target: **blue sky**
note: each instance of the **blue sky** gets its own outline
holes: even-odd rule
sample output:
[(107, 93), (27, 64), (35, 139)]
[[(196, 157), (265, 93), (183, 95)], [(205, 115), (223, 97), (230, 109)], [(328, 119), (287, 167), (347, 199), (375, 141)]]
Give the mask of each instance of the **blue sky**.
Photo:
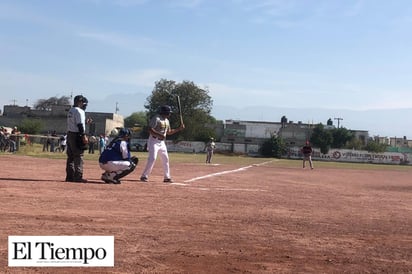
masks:
[(0, 0), (0, 106), (7, 104), (32, 105), (39, 99), (82, 94), (89, 98), (89, 111), (114, 112), (117, 101), (120, 114), (127, 116), (136, 111), (144, 110), (145, 99), (150, 95), (156, 81), (163, 79), (178, 81), (188, 80), (209, 90), (214, 102), (213, 115), (218, 119), (231, 119), (277, 121), (285, 114), (290, 120), (325, 124), (328, 118), (343, 118), (341, 125), (350, 129), (369, 130), (371, 135), (412, 136), (408, 113), (412, 112), (412, 53), (412, 1), (406, 0), (159, 0)]

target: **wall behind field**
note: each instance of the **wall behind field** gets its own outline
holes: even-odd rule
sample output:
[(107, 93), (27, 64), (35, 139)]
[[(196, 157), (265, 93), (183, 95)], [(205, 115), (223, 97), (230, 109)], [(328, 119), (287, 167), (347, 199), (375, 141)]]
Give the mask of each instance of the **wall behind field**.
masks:
[[(322, 154), (319, 149), (314, 149), (312, 159), (317, 160), (329, 161), (340, 162), (353, 162), (364, 163), (387, 164), (406, 164), (411, 165), (412, 159), (412, 153), (389, 152), (379, 153), (374, 153), (362, 150), (336, 149), (332, 149), (326, 154)], [(300, 147), (294, 147), (289, 150), (288, 158), (295, 159), (301, 159), (302, 155), (300, 151)]]
[[(412, 165), (412, 153), (389, 152), (379, 153), (372, 153), (367, 151), (361, 150), (337, 149), (332, 149), (326, 154), (322, 154), (319, 149), (314, 148), (313, 159), (315, 160), (324, 161), (343, 162), (366, 163), (384, 164), (407, 165)], [(247, 144), (242, 144), (222, 143), (216, 142), (216, 153), (232, 153), (243, 154), (251, 156), (259, 156), (259, 148), (257, 145)], [(194, 142), (182, 141), (175, 143), (172, 141), (167, 141), (168, 150), (171, 152), (187, 152), (196, 153), (203, 152), (204, 150), (205, 143), (201, 142)], [(292, 159), (302, 159), (302, 154), (300, 151), (301, 147), (291, 147), (285, 157)], [(142, 143), (146, 141), (142, 139)]]

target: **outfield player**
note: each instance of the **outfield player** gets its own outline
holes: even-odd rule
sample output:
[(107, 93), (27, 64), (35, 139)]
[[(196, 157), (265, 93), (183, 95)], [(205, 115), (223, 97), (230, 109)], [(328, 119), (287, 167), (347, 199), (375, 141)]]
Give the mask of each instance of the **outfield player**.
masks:
[(130, 150), (130, 144), (129, 142), (131, 134), (130, 129), (122, 128), (119, 132), (118, 136), (112, 140), (108, 146), (103, 151), (99, 158), (99, 164), (101, 168), (106, 171), (102, 175), (101, 179), (107, 183), (120, 184), (121, 182), (119, 179), (133, 172), (136, 167), (138, 163), (138, 157), (131, 157)]
[(303, 168), (305, 168), (305, 164), (307, 160), (308, 161), (312, 170), (314, 168), (313, 165), (312, 158), (311, 158), (313, 151), (312, 146), (311, 146), (309, 141), (306, 141), (305, 145), (303, 146), (301, 150), (303, 155)]
[(163, 164), (164, 178), (163, 182), (167, 183), (171, 183), (172, 181), (170, 173), (169, 158), (166, 143), (166, 135), (172, 135), (184, 129), (186, 127), (182, 123), (179, 128), (171, 129), (169, 119), (172, 112), (170, 106), (165, 105), (160, 107), (158, 114), (152, 117), (149, 123), (149, 136), (147, 144), (148, 153), (148, 157), (146, 166), (140, 178), (141, 181), (146, 182), (148, 181), (148, 178), (151, 173), (157, 158), (158, 153), (160, 153), (161, 159)]

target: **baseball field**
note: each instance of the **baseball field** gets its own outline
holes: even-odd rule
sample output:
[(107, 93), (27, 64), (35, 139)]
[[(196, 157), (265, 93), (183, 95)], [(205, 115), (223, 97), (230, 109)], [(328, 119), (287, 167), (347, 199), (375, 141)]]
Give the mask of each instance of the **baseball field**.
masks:
[[(158, 160), (148, 183), (143, 183), (138, 180), (146, 161), (146, 153), (136, 153), (140, 160), (136, 171), (123, 179), (120, 185), (106, 184), (100, 181), (101, 172), (95, 156), (87, 155), (84, 170), (88, 183), (65, 183), (65, 154), (57, 157), (48, 153), (44, 157), (4, 154), (0, 154), (0, 273), (412, 273), (412, 167), (316, 162), (314, 170), (302, 169), (300, 161), (216, 155), (212, 164), (205, 165), (205, 154), (170, 153), (173, 184), (162, 183), (162, 163)], [(61, 268), (40, 267), (26, 268), (8, 267), (8, 235), (48, 236), (53, 235), (113, 235), (115, 239), (115, 266), (107, 268)]]

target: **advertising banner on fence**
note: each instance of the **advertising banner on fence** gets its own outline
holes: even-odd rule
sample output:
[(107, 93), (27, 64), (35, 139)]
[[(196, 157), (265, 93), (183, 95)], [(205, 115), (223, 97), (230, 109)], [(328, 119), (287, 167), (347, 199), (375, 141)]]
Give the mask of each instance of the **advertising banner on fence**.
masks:
[[(320, 153), (319, 149), (314, 149), (313, 153), (312, 158), (316, 160), (328, 160), (332, 161), (369, 163), (384, 164), (408, 164), (410, 161), (410, 155), (406, 153), (394, 152), (373, 153), (371, 152), (359, 150), (341, 149), (330, 149), (328, 153), (324, 154)], [(289, 158), (301, 158), (302, 154), (299, 147), (295, 147), (290, 149)]]

